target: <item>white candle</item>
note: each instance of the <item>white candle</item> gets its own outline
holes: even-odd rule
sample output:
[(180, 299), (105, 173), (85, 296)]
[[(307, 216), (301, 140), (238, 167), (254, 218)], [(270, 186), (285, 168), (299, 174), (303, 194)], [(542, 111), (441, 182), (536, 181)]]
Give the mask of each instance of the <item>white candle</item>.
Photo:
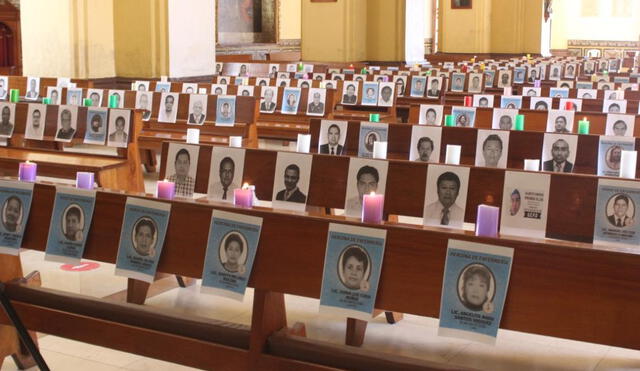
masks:
[(512, 87), (504, 87), (503, 94), (505, 96), (511, 96), (512, 94)]
[(540, 167), (540, 160), (538, 159), (525, 159), (524, 166), (524, 170), (529, 171), (539, 171)]
[(190, 128), (188, 129), (187, 130), (187, 137), (186, 142), (190, 144), (199, 144), (200, 129)]
[(622, 151), (621, 159), (620, 172), (620, 177), (625, 178), (635, 179), (637, 159), (637, 151)]
[(198, 91), (199, 95), (200, 94), (206, 95), (207, 93), (207, 89), (205, 88), (199, 88)]
[(302, 153), (308, 153), (310, 152), (310, 148), (311, 136), (310, 134), (298, 134), (297, 139), (297, 152)]
[(242, 137), (240, 136), (230, 136), (229, 139), (229, 145), (230, 147), (241, 148), (242, 146)]
[(455, 165), (459, 165), (460, 163), (461, 147), (460, 145), (447, 145), (446, 150), (446, 155), (445, 162), (446, 164)]
[(373, 158), (378, 159), (385, 159), (387, 158), (387, 154), (388, 142), (384, 141), (376, 141), (375, 143), (374, 141), (373, 152)]
[(168, 76), (166, 76), (162, 75), (160, 79), (161, 82), (167, 82), (168, 80)]

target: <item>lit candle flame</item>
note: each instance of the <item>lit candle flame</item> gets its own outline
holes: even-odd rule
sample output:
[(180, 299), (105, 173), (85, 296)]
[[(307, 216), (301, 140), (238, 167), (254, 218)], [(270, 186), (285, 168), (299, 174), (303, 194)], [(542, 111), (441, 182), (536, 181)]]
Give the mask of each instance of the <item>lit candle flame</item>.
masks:
[(243, 190), (245, 190), (249, 189), (249, 185), (248, 183), (244, 183), (242, 187)]

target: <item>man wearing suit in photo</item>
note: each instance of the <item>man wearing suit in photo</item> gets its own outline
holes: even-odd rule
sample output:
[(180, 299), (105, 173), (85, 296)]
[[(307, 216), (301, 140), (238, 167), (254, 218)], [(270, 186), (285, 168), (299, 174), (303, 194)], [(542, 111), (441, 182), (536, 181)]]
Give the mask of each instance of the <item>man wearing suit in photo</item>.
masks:
[(283, 201), (299, 203), (306, 203), (306, 196), (299, 189), (297, 185), (299, 180), (300, 170), (298, 166), (294, 164), (291, 164), (286, 167), (284, 174), (284, 179), (285, 189), (284, 189), (277, 193), (276, 198), (277, 201)]
[(567, 160), (569, 159), (570, 151), (569, 144), (564, 139), (559, 139), (553, 143), (551, 152), (552, 154), (552, 159), (544, 162), (543, 165), (543, 171), (562, 172), (571, 173), (573, 169), (573, 164)]
[(328, 143), (320, 145), (320, 153), (322, 154), (341, 155), (343, 150), (343, 146), (339, 144), (340, 138), (340, 134), (341, 136), (339, 125), (333, 124), (329, 126), (327, 135)]
[(634, 219), (627, 215), (628, 210), (630, 201), (628, 196), (624, 194), (619, 194), (615, 196), (613, 203), (613, 214), (607, 216), (609, 223), (614, 226), (619, 228), (626, 227), (630, 226), (634, 224)]

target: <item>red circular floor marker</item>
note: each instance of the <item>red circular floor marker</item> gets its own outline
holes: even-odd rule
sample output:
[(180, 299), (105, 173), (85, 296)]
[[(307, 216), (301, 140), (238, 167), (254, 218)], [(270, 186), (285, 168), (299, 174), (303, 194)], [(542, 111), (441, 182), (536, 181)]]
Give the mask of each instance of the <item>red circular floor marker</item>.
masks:
[(60, 267), (63, 271), (77, 272), (81, 272), (88, 271), (96, 269), (100, 266), (100, 264), (95, 262), (83, 262), (77, 265), (69, 264), (65, 264)]

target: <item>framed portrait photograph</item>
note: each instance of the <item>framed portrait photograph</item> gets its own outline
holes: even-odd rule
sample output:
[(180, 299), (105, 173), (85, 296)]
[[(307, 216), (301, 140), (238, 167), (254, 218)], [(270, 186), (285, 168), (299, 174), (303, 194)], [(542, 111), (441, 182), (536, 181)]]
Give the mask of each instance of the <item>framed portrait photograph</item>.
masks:
[(617, 137), (607, 136), (600, 136), (599, 139), (598, 164), (598, 170), (597, 175), (602, 176), (619, 177), (620, 173), (622, 151), (631, 151), (635, 150), (635, 138), (631, 137), (615, 136)]
[(437, 226), (462, 229), (464, 222), (464, 217), (466, 205), (468, 183), (470, 168), (466, 167), (439, 165), (429, 165), (427, 173), (426, 192), (423, 215), (423, 221), (424, 225), (433, 226)]
[(345, 105), (353, 105), (357, 104), (359, 86), (359, 82), (355, 81), (345, 81), (343, 85), (342, 99), (341, 103)]
[(107, 143), (108, 146), (113, 147), (125, 148), (128, 146), (129, 136), (129, 131), (131, 112), (130, 110), (110, 109), (109, 115), (109, 119)]
[(69, 187), (57, 186), (53, 214), (51, 220), (45, 253), (45, 260), (50, 261), (73, 264), (79, 264), (82, 257), (87, 236), (90, 229), (95, 201), (95, 190), (78, 189)]
[(61, 104), (61, 100), (60, 96), (61, 92), (61, 88), (52, 86), (48, 86), (47, 89), (47, 96), (50, 100), (52, 105), (56, 105)]
[(553, 110), (549, 110), (548, 115), (546, 131), (552, 133), (558, 133), (562, 134), (571, 133), (573, 129), (575, 113), (574, 111), (558, 110), (551, 109)]
[(483, 95), (479, 94), (474, 94), (473, 99), (473, 106), (475, 107), (486, 108), (492, 108), (494, 105), (494, 100), (495, 96), (491, 94), (487, 94)]
[(604, 101), (603, 108), (603, 112), (606, 113), (626, 113), (627, 104), (627, 100), (615, 100), (605, 99)]
[(226, 95), (227, 93), (227, 91), (228, 85), (222, 84), (212, 84), (211, 87), (211, 94), (214, 95)]
[(94, 107), (99, 107), (102, 105), (103, 91), (102, 89), (88, 89), (87, 92), (87, 97), (92, 100), (91, 106)]
[(605, 135), (610, 136), (629, 137), (633, 137), (635, 122), (635, 115), (618, 114), (610, 113), (607, 116), (606, 124)]
[(209, 235), (203, 273), (201, 292), (207, 293), (242, 301), (251, 272), (258, 245), (262, 223), (262, 218), (250, 216), (218, 210), (213, 210), (209, 231)]
[(321, 125), (318, 146), (318, 153), (324, 154), (337, 155), (343, 155), (348, 127), (348, 121), (321, 120)]
[(505, 168), (507, 167), (509, 140), (509, 131), (495, 130), (487, 130), (479, 129), (477, 134), (475, 166), (480, 166), (496, 168)]
[(470, 73), (469, 76), (469, 80), (467, 88), (468, 93), (481, 93), (483, 89), (483, 80), (484, 74), (482, 73)]
[(175, 123), (177, 118), (178, 103), (179, 95), (178, 93), (162, 93), (161, 98), (158, 115), (158, 122), (165, 123)]
[(465, 83), (466, 75), (465, 73), (453, 73), (451, 79), (452, 80), (451, 85), (451, 91), (454, 92), (463, 92), (465, 87)]
[(388, 137), (388, 124), (384, 123), (368, 122), (362, 122), (360, 128), (359, 140), (358, 157), (364, 157), (369, 158), (373, 157), (373, 148), (376, 141), (386, 142)]
[(275, 170), (272, 200), (273, 207), (276, 208), (300, 211), (304, 211), (307, 203), (312, 163), (313, 156), (306, 154), (287, 152), (278, 152)]
[(420, 104), (419, 125), (441, 126), (444, 115), (443, 113), (444, 107), (443, 105), (434, 105)]
[(640, 188), (635, 182), (602, 178), (598, 180), (598, 189), (594, 227), (594, 243), (610, 246), (621, 247), (630, 247), (637, 246), (640, 242), (640, 223), (635, 223), (637, 209), (640, 205)]
[(278, 91), (278, 87), (266, 86), (260, 88), (261, 101), (260, 106), (260, 113), (272, 113), (275, 111), (278, 101), (277, 102), (278, 94), (277, 96)]
[(409, 161), (416, 161), (432, 163), (439, 163), (442, 132), (442, 127), (434, 127), (414, 125), (412, 127), (412, 132), (409, 156)]
[(510, 130), (514, 129), (515, 121), (519, 111), (517, 109), (501, 108), (494, 108), (493, 111), (492, 128), (495, 129), (506, 130)]
[(27, 90), (24, 96), (25, 100), (37, 100), (39, 96), (40, 81), (40, 77), (27, 77)]
[(104, 145), (106, 140), (107, 128), (108, 123), (107, 118), (109, 109), (107, 108), (97, 107), (99, 108), (91, 108), (87, 110), (87, 118), (84, 143), (91, 144)]
[(175, 183), (175, 195), (182, 197), (189, 197), (193, 196), (197, 172), (199, 150), (199, 146), (171, 142), (169, 145), (167, 157), (166, 171), (165, 176), (167, 180)]
[(8, 103), (2, 102), (4, 103), (0, 103), (0, 138), (10, 138), (13, 134), (15, 127), (16, 103)]
[(19, 256), (19, 250), (22, 244), (23, 235), (27, 224), (32, 199), (34, 183), (5, 180), (0, 180), (0, 206), (1, 204), (0, 226), (0, 253)]
[(544, 138), (542, 156), (542, 171), (557, 172), (572, 173), (573, 171), (576, 156), (578, 141), (578, 135), (545, 133)]
[(475, 123), (476, 113), (476, 107), (471, 107), (453, 106), (451, 113), (454, 118), (455, 126), (460, 127), (474, 127)]
[(57, 119), (57, 123), (56, 136), (54, 140), (64, 142), (71, 142), (77, 131), (77, 106), (62, 105), (59, 107), (59, 111)]
[(383, 107), (392, 107), (394, 103), (394, 92), (395, 84), (392, 82), (380, 82), (379, 87), (378, 106)]
[(364, 82), (363, 85), (362, 105), (373, 106), (378, 105), (379, 86), (379, 82)]
[(216, 126), (233, 126), (235, 122), (236, 110), (236, 97), (227, 95), (225, 96), (218, 96), (216, 106), (216, 120), (215, 122)]
[(214, 146), (212, 150), (207, 197), (212, 200), (228, 203), (233, 203), (234, 199), (234, 190), (240, 188), (243, 182), (245, 151), (243, 148), (234, 148), (230, 147)]
[(153, 92), (145, 91), (136, 91), (136, 99), (135, 108), (138, 109), (143, 110), (142, 119), (144, 121), (148, 121), (151, 117), (151, 113), (152, 113), (151, 109), (153, 102)]
[(208, 99), (208, 95), (193, 94), (189, 96), (189, 110), (187, 124), (194, 125), (201, 125), (205, 122), (206, 118)]
[(184, 94), (197, 94), (198, 90), (198, 84), (196, 83), (183, 83), (182, 86), (182, 91), (180, 91)]
[(294, 115), (297, 114), (301, 96), (301, 88), (293, 88), (289, 87), (284, 89), (283, 96), (283, 100), (281, 108), (281, 113), (284, 114)]
[(325, 110), (326, 93), (326, 89), (316, 88), (309, 88), (308, 91), (307, 107), (306, 114), (313, 116), (324, 116)]
[(247, 85), (243, 85), (238, 87), (236, 95), (239, 96), (247, 96), (247, 97), (255, 95), (254, 94), (254, 86)]
[(515, 109), (521, 109), (522, 107), (522, 96), (503, 96), (502, 95), (501, 100), (500, 108)]
[[(32, 103), (28, 105), (26, 128), (25, 129), (25, 138), (33, 140), (41, 140), (43, 139), (46, 120), (47, 105), (43, 104)], [(104, 145), (104, 139), (102, 143)]]
[(323, 272), (322, 286), (320, 298), (320, 312), (366, 320), (370, 320), (374, 309), (385, 246), (386, 231), (384, 230), (330, 223), (328, 233)]
[(367, 159), (350, 157), (347, 185), (347, 190), (345, 196), (345, 215), (349, 217), (355, 217), (360, 218), (362, 214), (363, 195), (373, 192), (384, 195), (385, 191), (388, 168), (388, 161)]

